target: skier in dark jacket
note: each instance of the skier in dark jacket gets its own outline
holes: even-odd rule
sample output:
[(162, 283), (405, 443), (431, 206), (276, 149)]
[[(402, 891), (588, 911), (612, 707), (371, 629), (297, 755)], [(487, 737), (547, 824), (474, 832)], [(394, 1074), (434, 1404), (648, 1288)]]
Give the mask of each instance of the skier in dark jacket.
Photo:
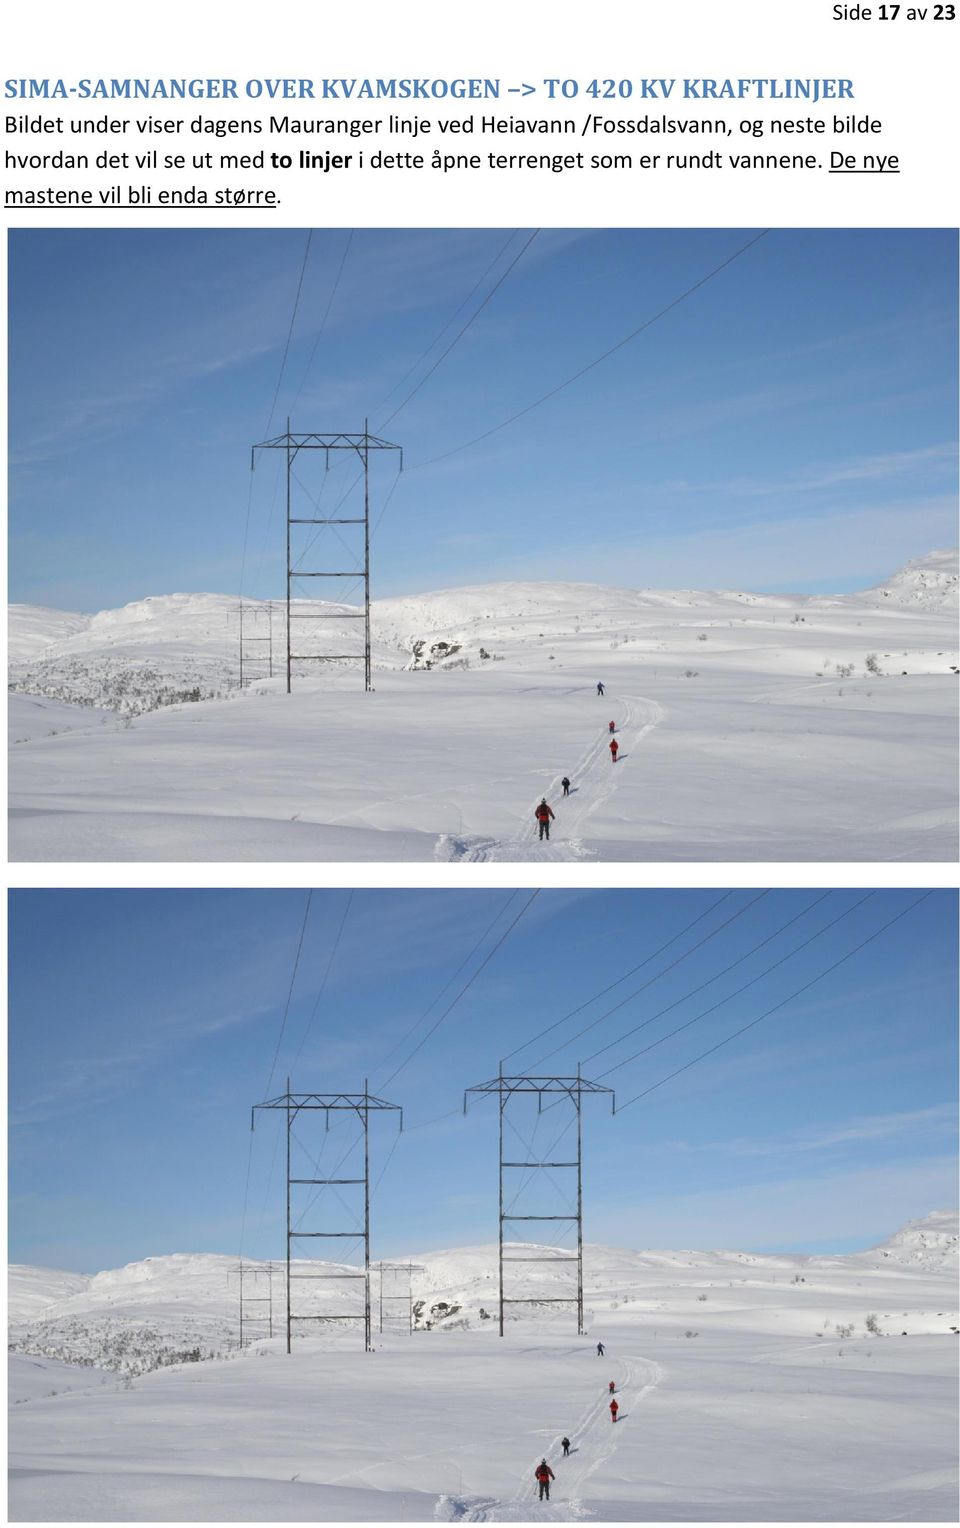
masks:
[(561, 1440), (563, 1452), (563, 1456), (566, 1457), (569, 1455), (570, 1447), (570, 1439), (566, 1436)]
[(539, 838), (549, 840), (550, 822), (555, 815), (547, 802), (543, 797), (535, 812), (535, 818), (539, 825)]
[(604, 694), (604, 685), (602, 682), (598, 682), (597, 687), (597, 694), (602, 697)]
[(569, 778), (565, 776), (561, 781), (564, 797), (568, 796), (569, 794), (571, 782)]
[(556, 1477), (544, 1457), (536, 1468), (535, 1477), (539, 1485), (539, 1500), (549, 1499), (550, 1481)]
[(597, 1355), (601, 1357), (603, 1356), (605, 1351), (604, 1346), (602, 1342), (597, 1342)]

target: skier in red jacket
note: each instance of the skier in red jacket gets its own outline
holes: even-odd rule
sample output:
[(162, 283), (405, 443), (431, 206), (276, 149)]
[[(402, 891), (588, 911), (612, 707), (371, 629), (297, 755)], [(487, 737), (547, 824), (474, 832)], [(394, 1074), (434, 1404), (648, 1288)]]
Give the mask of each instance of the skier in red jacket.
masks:
[(539, 1500), (549, 1499), (550, 1481), (555, 1479), (554, 1473), (544, 1457), (536, 1468), (535, 1477), (539, 1485)]
[(614, 1398), (610, 1403), (611, 1421), (616, 1424), (619, 1406), (617, 1401)]
[(617, 740), (614, 737), (609, 744), (611, 754), (612, 762), (616, 764), (619, 747)]
[(615, 731), (615, 722), (611, 720), (608, 724), (609, 733), (612, 735)]
[(550, 822), (555, 815), (544, 797), (535, 810), (535, 818), (539, 825), (539, 838), (549, 840)]

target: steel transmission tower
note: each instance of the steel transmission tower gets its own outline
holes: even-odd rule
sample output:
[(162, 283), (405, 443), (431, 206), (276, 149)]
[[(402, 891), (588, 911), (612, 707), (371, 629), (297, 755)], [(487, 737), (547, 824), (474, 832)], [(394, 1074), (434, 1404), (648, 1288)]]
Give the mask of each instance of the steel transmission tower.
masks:
[[(299, 1321), (333, 1322), (359, 1319), (360, 1312), (340, 1313), (293, 1312), (291, 1297), (291, 1282), (302, 1280), (343, 1281), (362, 1280), (364, 1287), (364, 1343), (366, 1352), (371, 1349), (369, 1117), (371, 1112), (393, 1111), (398, 1113), (402, 1132), (402, 1109), (369, 1093), (366, 1080), (362, 1094), (332, 1093), (291, 1093), (289, 1077), (285, 1094), (255, 1106), (251, 1111), (251, 1130), (257, 1109), (275, 1109), (283, 1111), (286, 1117), (286, 1321), (287, 1353), (291, 1352), (292, 1322)], [(302, 1111), (324, 1111), (328, 1129), (330, 1112), (346, 1112), (355, 1114), (362, 1128), (363, 1177), (293, 1177), (291, 1170), (291, 1140), (293, 1124)], [(292, 1189), (305, 1185), (329, 1187), (347, 1186), (363, 1188), (363, 1229), (306, 1231), (294, 1229), (292, 1218)], [(323, 1238), (362, 1240), (364, 1249), (363, 1268), (340, 1273), (293, 1272), (291, 1268), (291, 1248), (294, 1241)]]
[[(239, 604), (239, 685), (241, 689), (254, 678), (273, 677), (273, 600), (267, 601), (267, 635), (259, 634), (262, 629), (257, 618), (263, 613), (262, 602), (247, 609), (247, 630), (244, 621), (244, 602), (241, 597)], [(262, 650), (265, 646), (267, 651), (265, 660)], [(256, 652), (251, 652), (252, 647), (260, 650)], [(266, 662), (266, 674), (262, 671)], [(253, 634), (249, 631), (252, 623)]]
[(413, 1307), (413, 1274), (425, 1272), (423, 1265), (414, 1265), (410, 1262), (402, 1263), (385, 1262), (381, 1261), (378, 1266), (380, 1276), (379, 1285), (379, 1331), (384, 1332), (384, 1320), (392, 1321), (411, 1334), (414, 1328)]
[[(262, 1313), (247, 1320), (267, 1321), (268, 1337), (273, 1338), (273, 1303), (272, 1284), (274, 1272), (274, 1264), (272, 1260), (265, 1266), (245, 1265), (241, 1257), (237, 1268), (229, 1271), (239, 1277), (239, 1347), (243, 1348), (244, 1338), (244, 1306), (268, 1304), (268, 1311), (265, 1317)], [(244, 1281), (245, 1277), (253, 1280), (254, 1289), (259, 1288), (258, 1280), (266, 1276), (268, 1291), (267, 1295), (244, 1295)]]
[[(327, 434), (314, 432), (296, 433), (291, 431), (289, 418), (286, 433), (255, 445), (251, 448), (251, 471), (257, 450), (282, 450), (285, 454), (286, 480), (286, 533), (287, 693), (291, 688), (292, 663), (296, 661), (357, 660), (357, 653), (311, 652), (293, 652), (291, 639), (292, 621), (362, 619), (364, 623), (364, 688), (371, 691), (369, 474), (371, 451), (400, 451), (400, 468), (402, 472), (402, 447), (370, 434), (365, 420), (363, 433), (336, 432)], [(312, 542), (299, 554), (294, 552), (294, 525), (333, 526), (363, 526), (363, 559), (364, 611), (358, 615), (300, 612), (291, 610), (293, 580), (309, 578), (356, 579), (361, 573), (359, 565), (346, 571), (325, 568), (310, 570), (293, 564), (296, 555), (307, 555)], [(359, 516), (320, 516), (316, 513), (300, 516), (293, 514), (294, 463), (303, 451), (324, 451), (325, 467), (329, 469), (330, 451), (351, 451), (362, 465), (363, 514)], [(311, 501), (310, 508), (315, 511), (317, 506)]]
[[(612, 1113), (616, 1108), (613, 1090), (581, 1078), (579, 1065), (576, 1076), (504, 1076), (501, 1066), (498, 1076), (490, 1081), (467, 1089), (464, 1095), (464, 1114), (467, 1110), (469, 1094), (497, 1095), (499, 1104), (499, 1246), (498, 1271), (499, 1299), (499, 1334), (504, 1336), (504, 1305), (509, 1304), (576, 1304), (578, 1334), (583, 1335), (583, 1202), (582, 1179), (582, 1095), (610, 1095)], [(548, 1161), (518, 1161), (504, 1158), (504, 1128), (505, 1112), (510, 1099), (520, 1094), (537, 1095), (538, 1114), (542, 1112), (544, 1095), (558, 1103), (568, 1099), (576, 1112), (576, 1157), (572, 1160)], [(568, 1169), (576, 1172), (576, 1213), (568, 1215), (513, 1214), (504, 1208), (504, 1170), (519, 1169), (534, 1171)], [(568, 1258), (532, 1256), (504, 1258), (504, 1224), (531, 1221), (565, 1222), (577, 1226), (577, 1256)], [(575, 1297), (542, 1299), (537, 1297), (510, 1298), (504, 1295), (504, 1265), (513, 1262), (536, 1263), (576, 1263), (577, 1292)]]

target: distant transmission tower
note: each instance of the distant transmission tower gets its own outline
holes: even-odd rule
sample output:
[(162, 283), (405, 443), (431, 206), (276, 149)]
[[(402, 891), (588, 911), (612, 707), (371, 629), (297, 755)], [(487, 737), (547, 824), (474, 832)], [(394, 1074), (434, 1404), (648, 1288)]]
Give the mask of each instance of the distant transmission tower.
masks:
[[(247, 1325), (251, 1319), (267, 1322), (268, 1337), (273, 1338), (273, 1297), (272, 1286), (274, 1271), (274, 1264), (272, 1260), (265, 1267), (246, 1265), (241, 1257), (237, 1268), (229, 1271), (238, 1276), (239, 1281), (239, 1345), (241, 1349), (244, 1343), (245, 1307), (255, 1304), (268, 1306), (267, 1314), (259, 1313), (252, 1318), (247, 1318)], [(264, 1295), (244, 1295), (244, 1279), (252, 1280), (254, 1289), (262, 1288), (258, 1281), (266, 1276), (268, 1293)]]
[[(338, 432), (327, 434), (314, 432), (293, 433), (288, 418), (286, 433), (255, 445), (251, 448), (251, 471), (255, 465), (255, 451), (274, 449), (285, 452), (286, 480), (286, 531), (287, 693), (291, 690), (292, 663), (302, 661), (332, 661), (357, 660), (357, 653), (293, 652), (291, 640), (292, 621), (364, 619), (364, 688), (371, 691), (369, 472), (370, 453), (376, 451), (400, 451), (400, 468), (402, 472), (402, 448), (370, 434), (365, 420), (363, 433)], [(362, 615), (299, 612), (290, 610), (294, 579), (317, 578), (359, 578), (361, 571), (359, 564), (349, 571), (326, 568), (309, 570), (295, 564), (294, 555), (305, 555), (313, 543), (309, 543), (301, 554), (295, 554), (293, 547), (295, 534), (291, 528), (300, 525), (335, 526), (363, 525), (363, 561), (364, 609)], [(363, 516), (320, 516), (316, 514), (298, 516), (293, 513), (294, 462), (302, 451), (323, 451), (328, 471), (330, 451), (348, 451), (354, 454), (362, 466), (363, 490)]]
[[(259, 608), (255, 607), (247, 612), (248, 622), (246, 632), (244, 624), (244, 602), (241, 597), (239, 604), (239, 685), (241, 689), (254, 678), (273, 677), (273, 600), (267, 601), (267, 634), (263, 635), (256, 616), (262, 615), (262, 601)], [(263, 672), (264, 660), (262, 650), (265, 645), (267, 649), (266, 664), (266, 676)], [(251, 614), (254, 635), (250, 632)], [(259, 652), (251, 652), (251, 648), (262, 649)]]
[(385, 1320), (393, 1325), (388, 1329), (406, 1331), (412, 1335), (414, 1328), (413, 1274), (425, 1272), (423, 1265), (414, 1265), (410, 1262), (402, 1263), (385, 1262), (381, 1261), (378, 1266), (380, 1276), (379, 1285), (379, 1331), (383, 1333)]
[[(370, 1269), (370, 1214), (369, 1117), (371, 1112), (392, 1110), (398, 1113), (402, 1131), (402, 1109), (369, 1093), (366, 1080), (362, 1094), (332, 1093), (291, 1093), (289, 1077), (285, 1094), (253, 1107), (251, 1114), (251, 1130), (257, 1109), (280, 1109), (286, 1114), (286, 1323), (287, 1353), (291, 1352), (292, 1323), (296, 1321), (354, 1321), (363, 1318), (365, 1351), (372, 1351)], [(328, 1130), (330, 1112), (354, 1112), (362, 1128), (364, 1173), (362, 1177), (293, 1177), (291, 1173), (291, 1141), (293, 1124), (301, 1112), (323, 1110)], [(349, 1230), (295, 1230), (292, 1215), (293, 1188), (305, 1185), (331, 1187), (350, 1186), (363, 1188), (363, 1226)], [(362, 1240), (364, 1249), (363, 1270), (351, 1268), (349, 1272), (294, 1272), (291, 1268), (291, 1249), (294, 1241), (322, 1238)], [(302, 1280), (339, 1281), (362, 1280), (364, 1287), (364, 1311), (330, 1313), (296, 1312), (292, 1309), (291, 1288), (293, 1282)]]
[[(464, 1114), (467, 1110), (469, 1094), (498, 1095), (499, 1104), (499, 1335), (504, 1336), (504, 1305), (509, 1304), (572, 1304), (576, 1305), (578, 1334), (583, 1335), (583, 1204), (582, 1181), (582, 1095), (609, 1094), (612, 1112), (616, 1104), (613, 1090), (581, 1078), (579, 1066), (575, 1077), (504, 1076), (501, 1066), (498, 1076), (490, 1081), (467, 1089), (464, 1095)], [(572, 1160), (544, 1161), (523, 1161), (504, 1159), (504, 1130), (505, 1112), (510, 1099), (520, 1094), (537, 1095), (538, 1113), (542, 1112), (544, 1096), (560, 1095), (556, 1100), (568, 1099), (574, 1108), (576, 1123), (576, 1157)], [(504, 1172), (513, 1169), (523, 1169), (533, 1172), (568, 1169), (576, 1172), (576, 1214), (514, 1214), (504, 1208)], [(565, 1222), (576, 1226), (577, 1250), (576, 1257), (504, 1256), (504, 1224), (531, 1221)], [(575, 1263), (577, 1271), (577, 1292), (575, 1297), (507, 1297), (504, 1293), (504, 1265), (518, 1263)]]

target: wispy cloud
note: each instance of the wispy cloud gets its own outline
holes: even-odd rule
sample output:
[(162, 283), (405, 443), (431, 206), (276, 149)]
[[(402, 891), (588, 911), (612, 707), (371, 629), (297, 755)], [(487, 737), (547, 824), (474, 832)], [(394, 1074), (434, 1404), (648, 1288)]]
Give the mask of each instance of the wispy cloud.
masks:
[(737, 477), (724, 480), (695, 482), (683, 479), (673, 479), (661, 485), (662, 491), (673, 493), (720, 493), (743, 497), (772, 496), (822, 491), (843, 485), (893, 480), (929, 469), (956, 472), (957, 448), (956, 443), (943, 443), (915, 450), (855, 457), (845, 461), (811, 466), (776, 479), (756, 479)]
[(902, 1147), (906, 1144), (929, 1143), (931, 1137), (955, 1136), (958, 1110), (954, 1104), (944, 1104), (926, 1109), (857, 1117), (830, 1125), (811, 1126), (779, 1136), (741, 1137), (698, 1143), (673, 1140), (669, 1144), (669, 1150), (750, 1158), (799, 1155), (830, 1150), (837, 1147), (896, 1142)]
[[(838, 587), (888, 576), (919, 552), (956, 544), (956, 505), (952, 496), (945, 494), (910, 499), (903, 498), (840, 512), (834, 509), (754, 521), (745, 515), (725, 515), (723, 524), (669, 536), (653, 526), (645, 542), (634, 550), (613, 539), (588, 546), (555, 546), (551, 549), (551, 577), (575, 579), (587, 565), (595, 581), (640, 588), (733, 588), (776, 592), (785, 588), (783, 568), (790, 568), (790, 587), (795, 589), (831, 578)], [(519, 554), (508, 567), (489, 572), (490, 577), (519, 577), (528, 560)]]
[(895, 1160), (862, 1170), (790, 1176), (687, 1193), (675, 1191), (660, 1197), (654, 1191), (633, 1206), (594, 1203), (590, 1219), (590, 1239), (651, 1248), (727, 1248), (764, 1250), (862, 1238), (866, 1246), (887, 1237), (909, 1220), (957, 1203), (957, 1166), (954, 1152), (907, 1162)]

